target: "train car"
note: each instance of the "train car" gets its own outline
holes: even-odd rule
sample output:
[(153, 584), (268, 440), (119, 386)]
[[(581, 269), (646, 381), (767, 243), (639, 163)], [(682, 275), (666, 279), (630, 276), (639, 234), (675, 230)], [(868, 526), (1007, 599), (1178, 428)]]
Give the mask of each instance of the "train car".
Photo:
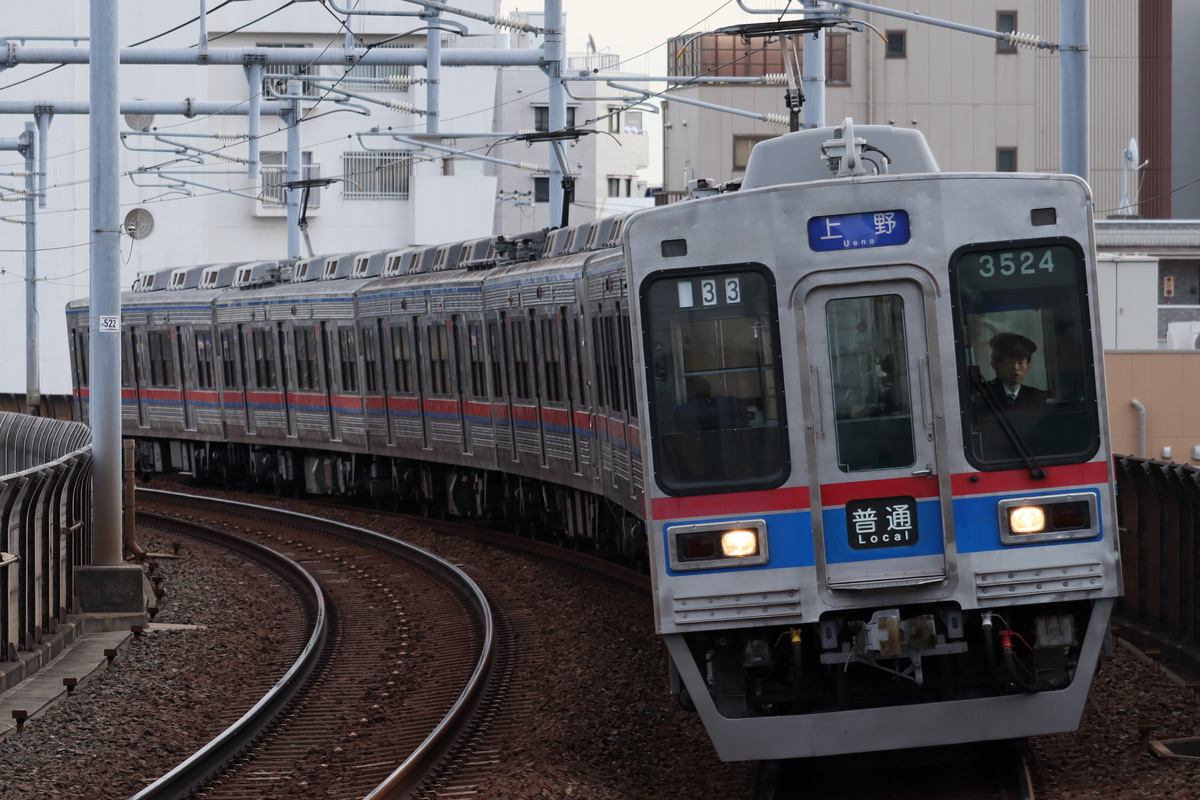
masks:
[[(231, 286), (126, 294), (122, 341), (141, 360), (150, 334), (168, 336), (159, 371), (174, 370), (180, 402), (217, 392), (220, 419), (205, 418), (203, 427), (139, 404), (123, 421), (147, 470), (169, 469), (417, 507), (428, 513), (515, 519), (526, 532), (622, 554), (653, 575), (655, 622), (670, 655), (672, 690), (702, 718), (720, 759), (783, 759), (1031, 736), (1077, 728), (1121, 583), (1097, 316), (1091, 197), (1085, 183), (1071, 176), (942, 173), (918, 131), (845, 124), (789, 134), (756, 145), (743, 180), (704, 197), (548, 232), (237, 267)], [(88, 303), (77, 300), (67, 312), (80, 419), (87, 412)]]
[(699, 712), (722, 760), (781, 759), (1021, 737), (1077, 728), (1121, 582), (1097, 323), (1090, 190), (1072, 175), (941, 174), (918, 132), (848, 123), (842, 129), (795, 132), (756, 146), (740, 190), (635, 215), (626, 226), (625, 249), (636, 306), (649, 470), (646, 510), (657, 624), (671, 655), (677, 692)]

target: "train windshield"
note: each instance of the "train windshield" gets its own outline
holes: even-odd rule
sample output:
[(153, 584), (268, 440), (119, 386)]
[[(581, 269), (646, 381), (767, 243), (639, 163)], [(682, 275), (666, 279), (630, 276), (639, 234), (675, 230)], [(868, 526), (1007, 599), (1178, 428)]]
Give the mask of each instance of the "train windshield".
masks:
[(964, 249), (952, 258), (960, 398), (967, 459), (979, 469), (1029, 468), (1089, 460), (1099, 448), (1098, 408), (1084, 258), (1075, 242), (1059, 241), (1021, 242)]
[(788, 465), (774, 285), (768, 273), (748, 265), (688, 273), (673, 273), (653, 278), (644, 285), (642, 296), (655, 474), (662, 491), (676, 495), (774, 488), (787, 477)]

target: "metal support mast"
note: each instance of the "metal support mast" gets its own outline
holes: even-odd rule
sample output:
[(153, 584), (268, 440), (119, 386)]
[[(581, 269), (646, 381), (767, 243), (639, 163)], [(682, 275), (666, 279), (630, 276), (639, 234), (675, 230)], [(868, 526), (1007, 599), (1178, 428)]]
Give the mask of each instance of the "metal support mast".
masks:
[(118, 73), (119, 55), (117, 38), (119, 11), (119, 0), (91, 0), (90, 11), (90, 184), (89, 188), (90, 250), (90, 408), (93, 437), (93, 457), (92, 556), (94, 566), (118, 565), (122, 563), (122, 509), (121, 504), (122, 450), (121, 442), (120, 271), (119, 166), (120, 162)]

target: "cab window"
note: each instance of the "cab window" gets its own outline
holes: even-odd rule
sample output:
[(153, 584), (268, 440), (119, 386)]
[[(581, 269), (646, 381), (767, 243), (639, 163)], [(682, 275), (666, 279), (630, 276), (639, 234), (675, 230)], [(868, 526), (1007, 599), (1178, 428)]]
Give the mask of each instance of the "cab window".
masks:
[(1050, 464), (1073, 463), (1090, 459), (1099, 448), (1099, 426), (1085, 265), (1081, 249), (1070, 240), (1012, 242), (956, 252), (951, 264), (958, 359), (959, 386), (966, 457), (979, 469), (1034, 468)]
[(787, 478), (788, 465), (774, 285), (768, 272), (751, 264), (692, 272), (674, 272), (651, 277), (643, 286), (642, 298), (645, 327), (646, 366), (656, 480), (664, 492), (677, 495), (774, 488)]

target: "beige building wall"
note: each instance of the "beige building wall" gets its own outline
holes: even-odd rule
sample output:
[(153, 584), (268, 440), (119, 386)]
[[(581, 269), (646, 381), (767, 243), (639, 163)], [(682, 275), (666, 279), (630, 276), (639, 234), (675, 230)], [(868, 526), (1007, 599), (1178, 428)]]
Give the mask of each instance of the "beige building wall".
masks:
[[(1194, 465), (1200, 464), (1200, 454), (1193, 451), (1200, 446), (1200, 411), (1194, 399), (1200, 395), (1200, 351), (1143, 351), (1139, 352), (1106, 352), (1105, 357), (1106, 385), (1108, 395), (1110, 431), (1113, 451), (1118, 454), (1139, 456)], [(1140, 413), (1133, 400), (1145, 407), (1145, 453), (1140, 450)], [(1169, 456), (1163, 448), (1170, 448)]]
[[(826, 86), (825, 124), (836, 125), (849, 115), (855, 122), (921, 129), (943, 171), (994, 171), (998, 148), (1016, 148), (1018, 171), (1058, 172), (1061, 157), (1059, 133), (1059, 57), (1056, 51), (1019, 48), (1013, 53), (998, 49), (997, 40), (870, 12), (860, 16), (881, 31), (901, 31), (907, 40), (905, 58), (887, 58), (885, 43), (872, 31), (848, 34), (849, 84)], [(1138, 0), (1090, 0), (1090, 121), (1091, 182), (1099, 217), (1113, 212), (1119, 204), (1122, 187), (1122, 154), (1138, 131)], [(778, 136), (787, 130), (779, 126), (667, 100), (664, 104), (664, 189), (681, 192), (690, 178), (707, 178), (719, 183), (741, 176), (733, 167), (733, 136), (742, 135)], [(1017, 14), (1017, 30), (1057, 41), (1059, 0), (888, 0), (890, 8), (995, 31), (998, 12)], [(781, 86), (718, 85), (673, 91), (680, 96), (748, 111), (786, 115)]]

